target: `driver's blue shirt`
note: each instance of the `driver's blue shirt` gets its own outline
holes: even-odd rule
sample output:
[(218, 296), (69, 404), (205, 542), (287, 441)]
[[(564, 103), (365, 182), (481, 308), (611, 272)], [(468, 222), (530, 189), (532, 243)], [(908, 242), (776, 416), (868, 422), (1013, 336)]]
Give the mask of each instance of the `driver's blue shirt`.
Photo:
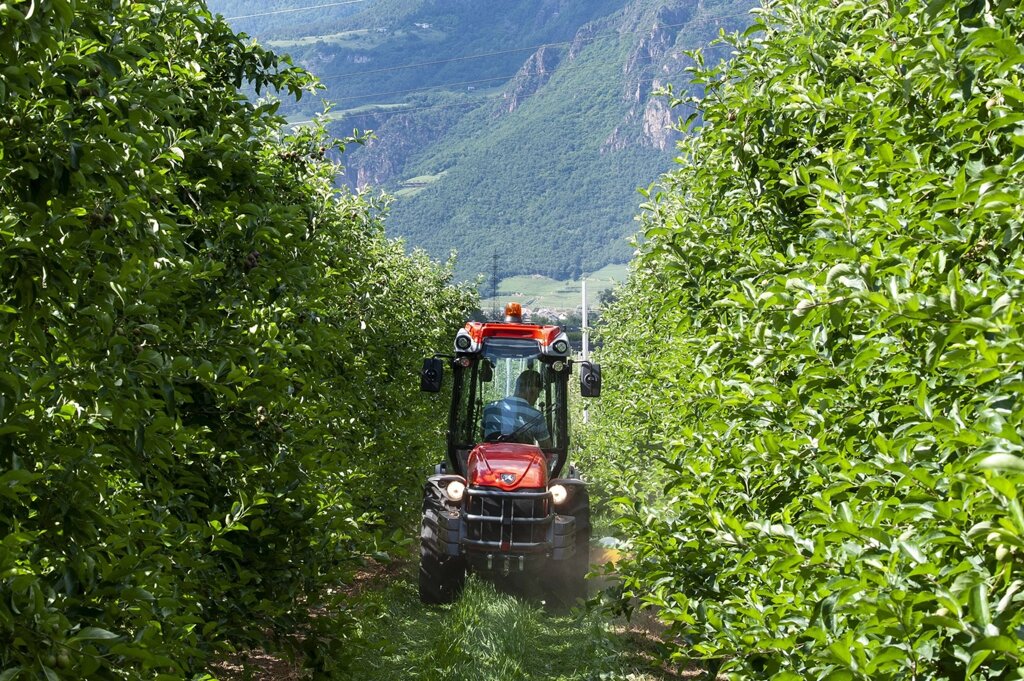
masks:
[(513, 441), (531, 444), (544, 442), (550, 439), (550, 435), (545, 418), (541, 412), (534, 408), (523, 398), (513, 395), (487, 405), (484, 409), (484, 431), (485, 439), (494, 439), (499, 435), (510, 437)]

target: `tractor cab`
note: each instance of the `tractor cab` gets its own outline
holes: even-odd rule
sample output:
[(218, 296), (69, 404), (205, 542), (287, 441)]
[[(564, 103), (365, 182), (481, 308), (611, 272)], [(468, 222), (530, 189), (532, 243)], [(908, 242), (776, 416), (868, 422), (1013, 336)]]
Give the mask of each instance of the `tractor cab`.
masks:
[(458, 595), (467, 569), (508, 575), (511, 571), (528, 572), (545, 566), (551, 574), (564, 574), (564, 579), (553, 582), (578, 595), (588, 564), (589, 536), (589, 501), (584, 483), (575, 467), (566, 471), (569, 433), (568, 403), (569, 380), (574, 364), (581, 364), (581, 394), (594, 397), (600, 393), (600, 366), (571, 359), (569, 339), (559, 327), (523, 324), (519, 304), (508, 305), (504, 322), (470, 322), (455, 335), (453, 355), (425, 360), (420, 382), (423, 391), (440, 392), (447, 358), (453, 375), (446, 459), (426, 482), (421, 540), (420, 595), (425, 602), (448, 602)]

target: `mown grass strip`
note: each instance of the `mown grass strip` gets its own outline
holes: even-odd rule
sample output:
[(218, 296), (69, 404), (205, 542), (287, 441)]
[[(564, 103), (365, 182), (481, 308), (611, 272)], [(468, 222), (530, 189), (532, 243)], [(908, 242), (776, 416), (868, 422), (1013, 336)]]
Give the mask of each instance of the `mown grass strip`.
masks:
[(471, 679), (506, 681), (529, 679), (560, 681), (580, 681), (587, 679), (646, 681), (697, 677), (695, 673), (684, 676), (651, 667), (643, 650), (638, 647), (636, 635), (621, 623), (612, 623), (596, 612), (557, 610), (539, 600), (528, 600), (500, 591), (487, 581), (471, 578), (462, 597), (451, 606), (427, 607), (419, 603), (413, 572), (361, 597), (362, 645), (355, 667), (364, 681), (390, 681), (397, 679), (424, 681), (459, 681)]

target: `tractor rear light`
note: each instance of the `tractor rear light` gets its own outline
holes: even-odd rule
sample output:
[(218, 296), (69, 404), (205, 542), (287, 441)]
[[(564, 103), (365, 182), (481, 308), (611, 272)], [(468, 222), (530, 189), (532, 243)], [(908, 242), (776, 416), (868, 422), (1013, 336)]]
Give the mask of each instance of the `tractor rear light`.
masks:
[(567, 490), (562, 484), (556, 484), (551, 486), (549, 491), (551, 495), (554, 504), (559, 505), (565, 501), (568, 495)]
[(445, 490), (446, 495), (451, 502), (460, 502), (463, 498), (465, 491), (465, 484), (457, 480), (455, 480), (448, 484)]

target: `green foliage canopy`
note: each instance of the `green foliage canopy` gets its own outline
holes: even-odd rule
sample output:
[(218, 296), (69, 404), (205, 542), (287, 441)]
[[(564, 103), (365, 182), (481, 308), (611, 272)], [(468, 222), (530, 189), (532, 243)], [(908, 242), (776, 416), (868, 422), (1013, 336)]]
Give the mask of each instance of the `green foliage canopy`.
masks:
[[(192, 678), (225, 640), (245, 644), (263, 639), (266, 628), (293, 627), (323, 588), (368, 551), (389, 547), (390, 527), (414, 508), (418, 472), (433, 457), (444, 415), (416, 394), (413, 371), (420, 356), (432, 352), (469, 311), (470, 294), (449, 285), (451, 271), (384, 239), (380, 216), (385, 206), (332, 187), (337, 168), (324, 158), (334, 143), (317, 126), (283, 136), (275, 102), (252, 103), (237, 90), (245, 83), (298, 96), (313, 85), (310, 76), (254, 44), (246, 43), (195, 1), (171, 0), (118, 3), (60, 0), (15, 0), (0, 7), (0, 678)], [(345, 621), (332, 617), (309, 631), (311, 662), (323, 670), (344, 661)]]
[(616, 452), (603, 484), (623, 490), (621, 529), (631, 551), (623, 570), (623, 607), (636, 598), (693, 643), (670, 654), (721, 659), (730, 678), (905, 679), (1022, 678), (1024, 515), (1021, 510), (1024, 293), (1024, 15), (1018, 2), (887, 2), (880, 0), (780, 0), (768, 3), (749, 33), (729, 38), (737, 57), (727, 66), (700, 69), (697, 78), (706, 84), (701, 131), (682, 145), (680, 162), (645, 208), (643, 253), (620, 300), (606, 315), (603, 358), (608, 384), (589, 451)]

